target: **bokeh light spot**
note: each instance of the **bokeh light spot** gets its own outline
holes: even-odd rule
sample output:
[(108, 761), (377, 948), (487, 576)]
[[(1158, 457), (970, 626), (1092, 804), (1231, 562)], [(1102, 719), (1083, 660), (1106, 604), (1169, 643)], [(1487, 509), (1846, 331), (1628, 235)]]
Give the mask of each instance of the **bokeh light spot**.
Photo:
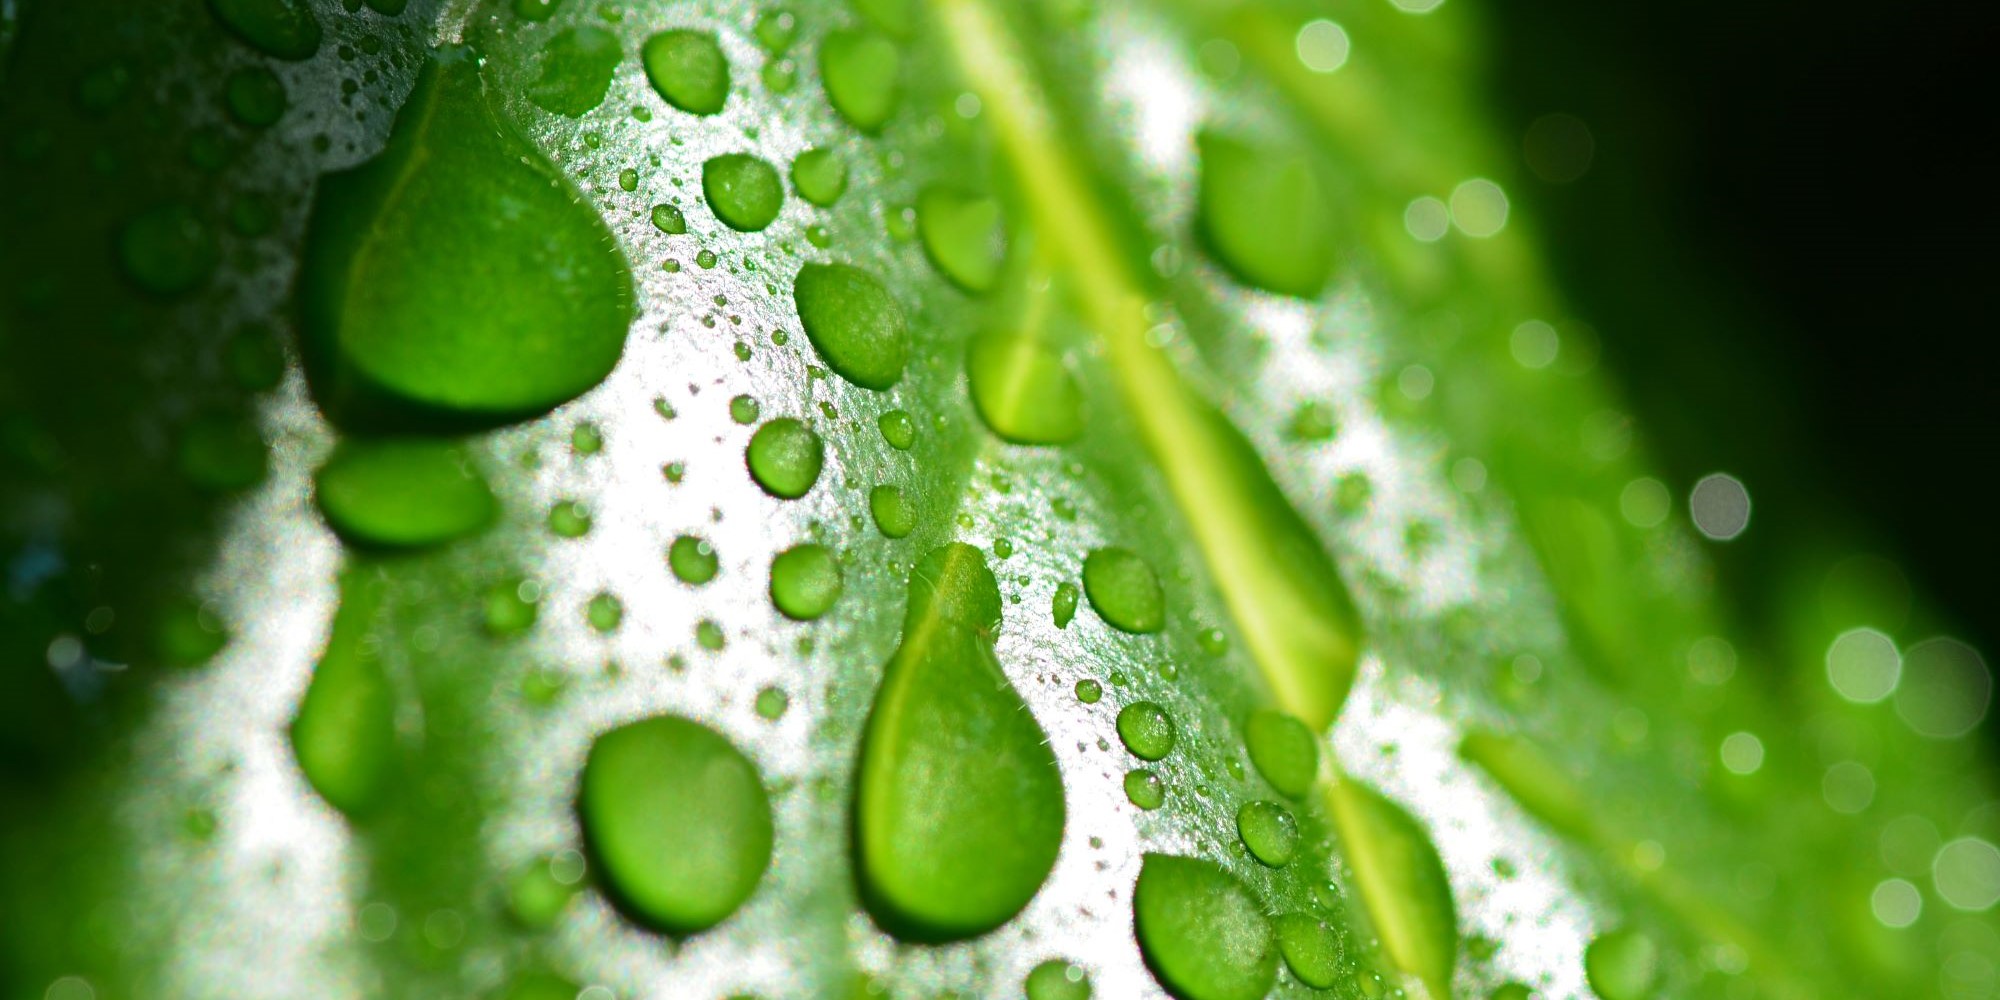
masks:
[(1582, 177), (1589, 169), (1594, 159), (1595, 141), (1591, 131), (1583, 120), (1572, 114), (1554, 113), (1540, 117), (1530, 124), (1523, 138), (1524, 158), (1532, 171), (1543, 180), (1553, 183), (1570, 183)]
[(1308, 22), (1299, 29), (1295, 39), (1295, 49), (1300, 62), (1310, 71), (1322, 74), (1330, 74), (1340, 69), (1348, 61), (1351, 45), (1349, 36), (1339, 24), (1325, 19), (1316, 19)]
[(1507, 222), (1509, 211), (1509, 201), (1504, 191), (1497, 183), (1485, 178), (1473, 178), (1460, 183), (1450, 195), (1449, 207), (1452, 221), (1465, 235), (1475, 238), (1490, 238), (1503, 230)]
[(1983, 658), (1972, 647), (1956, 639), (1943, 637), (1928, 639), (1911, 646), (1903, 655), (1901, 683), (1896, 687), (1896, 713), (1918, 734), (1935, 739), (1950, 739), (1963, 736), (1980, 723), (1988, 712), (1992, 690), (1992, 679)]
[(1822, 778), (1822, 794), (1829, 806), (1837, 812), (1851, 815), (1863, 811), (1873, 800), (1876, 790), (1876, 783), (1872, 772), (1864, 765), (1855, 761), (1846, 761), (1835, 764), (1827, 769)]
[(1741, 731), (1730, 734), (1723, 740), (1720, 749), (1720, 756), (1725, 768), (1738, 775), (1749, 775), (1759, 770), (1764, 762), (1765, 749), (1761, 740), (1755, 735), (1746, 731)]
[(1878, 921), (1887, 927), (1899, 929), (1914, 924), (1922, 912), (1922, 895), (1916, 885), (1904, 879), (1892, 878), (1879, 883), (1871, 894), (1871, 910)]
[(1859, 628), (1842, 633), (1830, 643), (1826, 656), (1826, 667), (1829, 683), (1844, 699), (1861, 704), (1877, 703), (1895, 692), (1902, 670), (1901, 654), (1887, 635), (1873, 629)]
[(1404, 226), (1413, 238), (1423, 242), (1434, 242), (1446, 236), (1451, 223), (1450, 210), (1443, 201), (1435, 197), (1423, 196), (1411, 201), (1404, 212)]
[(1739, 536), (1748, 526), (1751, 514), (1751, 502), (1747, 489), (1741, 481), (1725, 473), (1714, 473), (1699, 479), (1689, 495), (1689, 513), (1698, 530), (1713, 541), (1729, 541)]
[(1961, 837), (1945, 844), (1937, 853), (1932, 864), (1932, 872), (1937, 894), (1946, 904), (1963, 911), (1984, 912), (2000, 902), (2000, 849), (1984, 839), (1976, 837)]
[(1643, 477), (1630, 481), (1621, 492), (1619, 504), (1621, 515), (1632, 525), (1642, 528), (1656, 527), (1668, 517), (1671, 509), (1671, 494), (1665, 484), (1655, 478)]
[(1555, 328), (1548, 323), (1540, 320), (1528, 320), (1515, 327), (1510, 336), (1509, 345), (1512, 356), (1523, 367), (1531, 369), (1543, 369), (1556, 362), (1560, 349), (1560, 337)]

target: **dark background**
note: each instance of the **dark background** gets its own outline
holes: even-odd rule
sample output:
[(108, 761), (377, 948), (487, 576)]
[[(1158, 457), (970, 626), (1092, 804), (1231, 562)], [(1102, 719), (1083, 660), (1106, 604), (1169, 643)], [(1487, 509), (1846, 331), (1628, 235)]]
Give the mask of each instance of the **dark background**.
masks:
[(1756, 507), (1751, 527), (1736, 543), (1714, 546), (1745, 617), (1777, 613), (1761, 596), (1783, 592), (1787, 562), (1838, 527), (1871, 536), (1874, 550), (1899, 562), (1935, 615), (1896, 637), (1903, 644), (1947, 628), (1994, 657), (2000, 546), (1989, 485), (2000, 456), (2000, 415), (1995, 402), (1993, 288), (2000, 275), (1995, 245), (2000, 169), (1994, 154), (2000, 5), (1803, 2), (1618, 3), (1601, 0), (1519, 0), (1494, 13), (1493, 101), (1517, 136), (1548, 112), (1579, 115), (1597, 140), (1592, 168), (1574, 183), (1551, 184), (1526, 173), (1524, 196), (1548, 224), (1552, 262), (1582, 317), (1594, 324), (1680, 500), (1700, 475), (1725, 469), (1746, 481)]

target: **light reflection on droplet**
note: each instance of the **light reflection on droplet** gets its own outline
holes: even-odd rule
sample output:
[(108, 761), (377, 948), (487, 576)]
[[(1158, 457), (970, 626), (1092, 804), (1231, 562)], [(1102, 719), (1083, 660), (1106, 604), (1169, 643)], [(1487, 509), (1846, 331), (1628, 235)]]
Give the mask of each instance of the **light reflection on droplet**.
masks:
[(1765, 749), (1761, 740), (1755, 735), (1746, 731), (1740, 731), (1731, 734), (1723, 740), (1720, 749), (1720, 758), (1727, 769), (1738, 775), (1749, 775), (1759, 770), (1764, 762)]
[(1861, 704), (1872, 704), (1887, 698), (1897, 688), (1902, 668), (1901, 658), (1893, 641), (1886, 635), (1871, 628), (1858, 628), (1839, 634), (1829, 646), (1826, 655), (1826, 669), (1829, 682), (1836, 692), (1849, 701)]
[(1510, 352), (1517, 363), (1528, 369), (1543, 369), (1556, 362), (1560, 348), (1560, 337), (1553, 325), (1541, 320), (1531, 319), (1516, 326), (1509, 338)]
[(1689, 495), (1689, 513), (1698, 530), (1714, 541), (1728, 541), (1737, 537), (1747, 528), (1751, 514), (1751, 502), (1747, 489), (1741, 481), (1725, 473), (1714, 473), (1700, 479)]
[(2000, 849), (1984, 839), (1976, 837), (1961, 837), (1945, 844), (1933, 858), (1932, 871), (1936, 891), (1946, 904), (1963, 911), (1984, 912), (2000, 902)]
[(1864, 765), (1855, 761), (1846, 761), (1835, 764), (1827, 769), (1822, 778), (1822, 794), (1829, 807), (1844, 814), (1859, 814), (1872, 802), (1877, 787), (1872, 772)]
[(1423, 242), (1436, 242), (1447, 234), (1451, 221), (1450, 209), (1442, 200), (1429, 196), (1424, 196), (1411, 201), (1405, 210), (1404, 217), (1405, 230), (1414, 238)]
[(1663, 482), (1650, 477), (1643, 477), (1630, 481), (1621, 492), (1619, 504), (1621, 515), (1632, 525), (1642, 528), (1653, 528), (1664, 522), (1671, 510), (1671, 494)]
[(1953, 638), (1939, 637), (1913, 644), (1903, 655), (1901, 680), (1895, 691), (1896, 712), (1917, 734), (1934, 739), (1951, 739), (1965, 736), (1987, 716), (1992, 692), (1992, 678), (1981, 655), (1967, 644)]
[(1469, 237), (1486, 238), (1498, 234), (1506, 225), (1509, 213), (1509, 201), (1504, 191), (1497, 183), (1485, 178), (1472, 178), (1459, 184), (1452, 192), (1449, 205), (1452, 222)]
[(1922, 896), (1917, 886), (1902, 878), (1892, 878), (1877, 884), (1871, 895), (1871, 909), (1876, 919), (1888, 928), (1900, 929), (1912, 925), (1922, 913)]
[(1347, 62), (1350, 52), (1350, 40), (1345, 30), (1337, 23), (1324, 19), (1316, 19), (1308, 22), (1299, 29), (1295, 39), (1295, 50), (1300, 61), (1310, 71), (1322, 74), (1330, 74), (1340, 69)]

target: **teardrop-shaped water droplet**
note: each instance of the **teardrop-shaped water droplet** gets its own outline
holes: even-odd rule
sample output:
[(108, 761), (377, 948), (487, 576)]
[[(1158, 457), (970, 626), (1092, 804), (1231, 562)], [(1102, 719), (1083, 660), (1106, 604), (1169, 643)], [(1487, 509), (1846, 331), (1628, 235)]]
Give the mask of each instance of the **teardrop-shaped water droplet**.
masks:
[(762, 231), (776, 218), (783, 204), (783, 190), (776, 170), (767, 162), (753, 155), (742, 153), (729, 153), (709, 159), (703, 164), (702, 177), (704, 196), (717, 218), (734, 230), (746, 232)]
[(675, 108), (697, 115), (714, 115), (722, 110), (730, 90), (730, 65), (713, 32), (682, 29), (658, 33), (647, 39), (642, 48), (642, 62), (649, 81), (657, 93)]
[(424, 438), (353, 439), (343, 442), (315, 475), (315, 498), (333, 530), (352, 543), (385, 548), (412, 549), (438, 545), (476, 533), (491, 523), (497, 508), (494, 497), (463, 447), (453, 442)]
[(1317, 779), (1319, 750), (1317, 740), (1311, 730), (1296, 718), (1275, 710), (1258, 710), (1250, 715), (1246, 728), (1246, 742), (1252, 764), (1271, 786), (1283, 795), (1296, 799), (1306, 796)]
[(863, 897), (879, 924), (901, 937), (918, 940), (953, 940), (988, 932), (1010, 918), (1030, 901), (1054, 865), (1066, 815), (1062, 779), (1047, 738), (995, 659), (993, 639), (1001, 615), (999, 590), (978, 549), (955, 543), (932, 552), (912, 571), (910, 605), (903, 640), (887, 667), (866, 727), (857, 783), (856, 836)]
[(1200, 219), (1203, 236), (1220, 261), (1242, 281), (1274, 292), (1308, 298), (1317, 297), (1332, 272), (1336, 237), (1329, 222), (1333, 209), (1308, 158), (1300, 152), (1254, 145), (1207, 131), (1198, 138), (1201, 160)]
[(608, 30), (590, 25), (581, 25), (561, 32), (541, 47), (541, 75), (527, 90), (529, 99), (545, 110), (568, 117), (580, 117), (602, 104), (621, 58), (617, 36)]
[(1165, 606), (1163, 592), (1153, 568), (1144, 558), (1125, 548), (1108, 547), (1092, 551), (1085, 560), (1082, 577), (1085, 591), (1092, 606), (1105, 621), (1121, 631), (1139, 634), (1159, 632), (1165, 625)]
[(996, 435), (1012, 443), (1038, 445), (1062, 444), (1076, 439), (1084, 430), (1082, 392), (1060, 357), (1031, 333), (1009, 333), (994, 329), (975, 335), (967, 354), (967, 371), (971, 397), (981, 418)]
[(459, 52), (442, 54), (423, 70), (382, 155), (360, 166), (322, 178), (315, 200), (298, 278), (302, 341), (316, 395), (337, 423), (372, 425), (445, 421), (457, 426), (492, 426), (544, 412), (598, 384), (618, 361), (633, 312), (631, 276), (612, 233), (564, 177), (490, 110), (475, 60)]
[(787, 617), (802, 621), (817, 619), (827, 613), (837, 601), (843, 589), (842, 575), (837, 561), (829, 549), (816, 543), (803, 543), (780, 553), (772, 562), (769, 591), (774, 605)]
[(806, 264), (798, 273), (794, 286), (795, 305), (806, 334), (827, 365), (850, 382), (868, 389), (887, 390), (900, 380), (909, 355), (909, 335), (904, 310), (875, 276), (846, 264)]
[(210, 10), (227, 28), (254, 47), (275, 58), (296, 61), (308, 59), (318, 51), (324, 33), (307, 0), (209, 0)]
[(1248, 888), (1218, 865), (1205, 860), (1150, 853), (1145, 856), (1133, 895), (1136, 932), (1145, 960), (1163, 987), (1179, 1000), (1262, 1000), (1275, 983), (1278, 951), (1270, 923)]
[(863, 29), (840, 29), (829, 33), (823, 41), (819, 53), (820, 74), (830, 102), (836, 111), (856, 129), (867, 134), (877, 133), (894, 113), (900, 96), (901, 52), (890, 39), (876, 32)]
[(690, 934), (710, 928), (732, 914), (755, 890), (772, 860), (773, 820), (767, 794), (755, 765), (724, 737), (699, 723), (673, 716), (658, 716), (626, 724), (602, 734), (592, 744), (582, 777), (579, 807), (584, 831), (608, 889), (630, 914), (669, 933)]
[(818, 434), (796, 418), (782, 417), (766, 422), (754, 433), (746, 451), (746, 463), (754, 479), (771, 495), (784, 499), (795, 499), (809, 492), (818, 479), (824, 462), (824, 445)]
[(380, 660), (380, 647), (371, 635), (383, 598), (383, 583), (370, 567), (347, 570), (340, 581), (340, 601), (326, 645), (289, 730), (293, 752), (309, 784), (328, 802), (350, 816), (365, 817), (383, 802), (390, 788), (396, 757), (395, 696)]
[(919, 233), (928, 258), (943, 275), (966, 292), (977, 294), (989, 291), (997, 281), (1007, 247), (1000, 206), (996, 199), (934, 184), (920, 193), (916, 207)]

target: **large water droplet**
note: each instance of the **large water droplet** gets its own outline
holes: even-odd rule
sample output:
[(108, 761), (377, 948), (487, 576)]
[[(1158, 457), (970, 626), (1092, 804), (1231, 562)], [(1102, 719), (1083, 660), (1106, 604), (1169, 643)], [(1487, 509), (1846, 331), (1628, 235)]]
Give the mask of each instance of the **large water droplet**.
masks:
[(776, 218), (783, 204), (783, 191), (777, 172), (768, 162), (750, 154), (732, 153), (708, 159), (703, 166), (702, 177), (704, 196), (718, 218), (733, 229), (746, 232), (762, 231)]
[(642, 47), (642, 63), (650, 83), (663, 99), (678, 109), (698, 115), (714, 115), (723, 109), (730, 87), (730, 65), (713, 33), (684, 29), (662, 32), (651, 36)]
[(746, 463), (754, 479), (771, 495), (784, 499), (796, 499), (810, 490), (817, 481), (824, 463), (824, 447), (820, 436), (798, 419), (786, 417), (770, 420), (758, 428), (746, 450)]
[(829, 33), (821, 44), (819, 59), (821, 77), (831, 103), (837, 112), (859, 131), (869, 134), (878, 132), (894, 112), (899, 98), (900, 51), (886, 36), (864, 29), (841, 29)]
[(1029, 974), (1024, 983), (1025, 1000), (1090, 1000), (1092, 993), (1089, 977), (1081, 967), (1066, 961), (1051, 959), (1038, 964)]
[(541, 48), (541, 75), (526, 91), (531, 101), (545, 110), (569, 117), (581, 117), (603, 102), (621, 58), (617, 36), (605, 29), (586, 25), (563, 30)]
[(1299, 836), (1297, 821), (1290, 811), (1275, 802), (1254, 801), (1246, 804), (1238, 810), (1236, 819), (1239, 836), (1245, 846), (1258, 861), (1270, 867), (1285, 867), (1296, 854)]
[(496, 511), (495, 498), (462, 446), (438, 439), (394, 438), (344, 441), (315, 476), (315, 497), (328, 523), (344, 538), (359, 545), (392, 548), (418, 548), (441, 544), (476, 533), (490, 523)]
[(999, 589), (978, 550), (956, 543), (934, 551), (911, 573), (910, 604), (903, 640), (887, 667), (867, 724), (857, 784), (856, 834), (864, 899), (880, 924), (900, 936), (920, 940), (952, 940), (984, 933), (1004, 923), (1029, 902), (1054, 865), (1065, 819), (1062, 779), (1047, 739), (996, 660), (992, 641), (1001, 615)]
[(1271, 925), (1247, 887), (1219, 866), (1206, 860), (1151, 853), (1145, 855), (1133, 897), (1136, 932), (1146, 961), (1163, 987), (1180, 1000), (1261, 1000), (1274, 984), (1278, 954)]
[(1610, 931), (1599, 936), (1587, 946), (1584, 958), (1586, 975), (1592, 991), (1602, 1000), (1644, 1000), (1651, 995), (1658, 969), (1658, 949), (1650, 937), (1638, 931), (1627, 928)]
[(1334, 234), (1328, 221), (1333, 209), (1308, 159), (1302, 153), (1252, 145), (1214, 133), (1203, 133), (1198, 140), (1201, 154), (1200, 221), (1205, 240), (1223, 264), (1244, 282), (1275, 292), (1309, 298), (1317, 296), (1329, 277), (1334, 263)]
[(227, 28), (257, 49), (276, 58), (295, 61), (307, 59), (316, 54), (322, 38), (322, 28), (313, 14), (308, 0), (209, 0), (210, 10)]
[(371, 635), (383, 598), (383, 584), (374, 571), (366, 567), (349, 570), (341, 579), (339, 603), (328, 640), (289, 731), (294, 754), (309, 784), (328, 802), (350, 816), (363, 817), (380, 805), (389, 789), (396, 756), (395, 696), (380, 660), (380, 646)]
[(1129, 751), (1142, 760), (1156, 761), (1165, 757), (1173, 748), (1175, 741), (1175, 728), (1171, 719), (1161, 707), (1151, 702), (1139, 702), (1127, 706), (1118, 714), (1116, 725), (1119, 735)]
[(1275, 710), (1259, 710), (1250, 715), (1246, 728), (1246, 742), (1253, 765), (1271, 786), (1283, 795), (1293, 798), (1302, 798), (1309, 792), (1318, 776), (1318, 740), (1304, 723), (1289, 715)]
[(1095, 550), (1086, 557), (1083, 569), (1084, 590), (1092, 606), (1106, 622), (1125, 632), (1142, 634), (1161, 631), (1165, 623), (1165, 605), (1161, 587), (1152, 567), (1141, 557), (1125, 548), (1109, 547)]
[(920, 194), (917, 204), (918, 228), (926, 254), (942, 274), (965, 291), (976, 294), (989, 291), (997, 280), (1005, 254), (1006, 244), (1000, 205), (996, 199), (933, 184)]
[(337, 422), (376, 424), (441, 418), (458, 425), (491, 426), (544, 412), (601, 382), (620, 357), (633, 308), (631, 274), (611, 232), (561, 175), (490, 111), (474, 60), (449, 52), (425, 67), (382, 155), (357, 168), (326, 176), (319, 185), (300, 269), (299, 293), (303, 343), (316, 394)]
[(844, 264), (805, 264), (794, 283), (794, 302), (802, 324), (817, 352), (835, 372), (854, 384), (874, 390), (887, 390), (900, 380), (909, 355), (909, 334), (903, 309), (877, 279), (863, 270)]
[(1279, 950), (1288, 968), (1305, 985), (1318, 989), (1329, 989), (1335, 985), (1341, 973), (1341, 950), (1339, 936), (1326, 922), (1307, 914), (1295, 913), (1279, 917), (1276, 923)]
[(1012, 443), (1038, 445), (1062, 444), (1076, 439), (1083, 431), (1082, 392), (1059, 356), (1031, 333), (1008, 333), (990, 329), (975, 336), (968, 351), (967, 370), (971, 395), (978, 413), (995, 434)]
[(808, 202), (823, 207), (833, 205), (845, 191), (847, 183), (847, 168), (844, 160), (832, 150), (824, 148), (813, 148), (800, 153), (793, 162), (791, 176), (795, 190)]
[(120, 261), (127, 275), (141, 288), (156, 295), (173, 296), (189, 292), (207, 282), (219, 262), (219, 251), (211, 229), (186, 205), (171, 203), (153, 208), (133, 218), (120, 232), (118, 242)]
[(771, 568), (769, 592), (774, 605), (787, 617), (802, 621), (817, 619), (829, 611), (839, 598), (843, 588), (842, 574), (837, 560), (829, 549), (816, 543), (804, 543), (780, 553), (774, 560)]
[(669, 933), (690, 934), (709, 928), (731, 915), (755, 890), (771, 861), (773, 825), (770, 803), (755, 765), (720, 734), (696, 722), (670, 715), (631, 722), (598, 736), (591, 748), (582, 778), (579, 805), (584, 830), (609, 890), (634, 916)]

